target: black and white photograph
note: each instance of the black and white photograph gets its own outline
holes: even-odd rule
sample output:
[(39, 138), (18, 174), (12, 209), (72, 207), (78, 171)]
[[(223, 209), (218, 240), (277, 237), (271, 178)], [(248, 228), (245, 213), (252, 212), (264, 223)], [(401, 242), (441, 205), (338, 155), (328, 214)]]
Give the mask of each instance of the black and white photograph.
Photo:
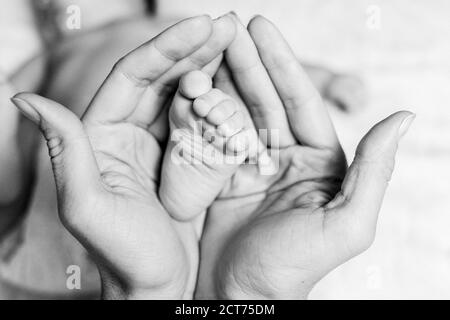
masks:
[[(214, 313), (232, 316), (276, 315), (280, 308), (269, 301), (298, 300), (450, 300), (450, 29), (450, 1), (442, 0), (0, 0), (0, 300), (150, 300), (180, 302), (171, 312), (173, 316), (207, 318)], [(219, 308), (207, 307), (208, 302), (224, 301)]]

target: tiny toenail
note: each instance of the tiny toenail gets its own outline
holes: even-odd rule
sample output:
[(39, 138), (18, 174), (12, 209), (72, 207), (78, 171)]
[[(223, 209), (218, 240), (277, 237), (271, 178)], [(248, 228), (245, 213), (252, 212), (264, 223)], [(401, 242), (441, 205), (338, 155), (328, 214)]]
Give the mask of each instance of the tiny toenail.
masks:
[(233, 135), (232, 134), (232, 129), (227, 123), (221, 125), (217, 128), (217, 132), (221, 135), (225, 137)]

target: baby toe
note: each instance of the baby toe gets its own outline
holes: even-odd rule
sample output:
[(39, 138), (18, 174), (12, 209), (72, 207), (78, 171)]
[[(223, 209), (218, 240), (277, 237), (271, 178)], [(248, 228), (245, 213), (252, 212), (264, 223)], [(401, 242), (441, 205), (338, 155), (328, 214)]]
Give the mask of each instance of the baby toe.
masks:
[(242, 112), (238, 111), (237, 111), (230, 117), (224, 122), (217, 127), (217, 132), (221, 135), (225, 137), (231, 137), (236, 134), (243, 130), (245, 122)]
[(212, 124), (218, 126), (222, 124), (228, 119), (232, 117), (237, 111), (237, 107), (236, 103), (232, 100), (228, 99), (221, 102), (212, 109), (207, 116), (207, 120)]
[(200, 117), (206, 117), (215, 106), (223, 100), (224, 100), (224, 94), (221, 90), (217, 89), (213, 89), (208, 92), (200, 96), (194, 101), (193, 106), (194, 112)]
[(212, 90), (212, 80), (210, 76), (204, 72), (197, 70), (189, 72), (181, 77), (179, 85), (179, 90), (182, 95), (186, 98), (190, 99), (194, 99), (207, 93)]

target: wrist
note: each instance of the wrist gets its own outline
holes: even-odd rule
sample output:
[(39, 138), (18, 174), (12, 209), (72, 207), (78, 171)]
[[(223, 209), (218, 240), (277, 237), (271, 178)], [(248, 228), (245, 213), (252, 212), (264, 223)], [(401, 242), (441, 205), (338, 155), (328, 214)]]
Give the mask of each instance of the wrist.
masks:
[(263, 293), (253, 289), (249, 290), (250, 289), (243, 290), (242, 288), (234, 287), (229, 287), (224, 290), (221, 290), (217, 295), (217, 299), (222, 300), (307, 300), (309, 294), (309, 290), (307, 291), (302, 290), (293, 292), (280, 292), (276, 291)]
[(223, 269), (219, 267), (216, 279), (214, 288), (216, 299), (223, 300), (266, 300), (271, 298), (264, 294), (256, 288), (257, 286), (250, 287), (246, 284), (241, 281), (234, 276), (229, 274)]
[(138, 285), (131, 283), (132, 282), (122, 280), (117, 277), (111, 275), (100, 268), (102, 293), (101, 296), (102, 300), (177, 300), (192, 299), (192, 296), (188, 297), (184, 287), (173, 284), (169, 284), (164, 286)]
[(309, 281), (295, 281), (292, 279), (284, 279), (278, 278), (278, 280), (267, 278), (262, 278), (252, 273), (245, 275), (242, 274), (237, 277), (227, 272), (223, 269), (219, 268), (216, 279), (215, 288), (215, 294), (217, 299), (222, 300), (307, 300), (309, 294), (313, 288), (313, 284), (309, 283)]
[(181, 300), (185, 298), (182, 293), (171, 290), (160, 289), (154, 288), (137, 288), (118, 286), (110, 283), (106, 283), (102, 282), (102, 300)]

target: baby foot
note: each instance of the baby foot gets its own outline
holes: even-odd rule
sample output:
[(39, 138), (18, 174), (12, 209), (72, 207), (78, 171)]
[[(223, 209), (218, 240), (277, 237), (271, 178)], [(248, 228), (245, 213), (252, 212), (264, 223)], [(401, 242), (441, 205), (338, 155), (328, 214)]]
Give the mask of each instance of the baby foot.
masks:
[(175, 97), (169, 115), (169, 119), (171, 131), (171, 139), (168, 144), (163, 164), (160, 189), (160, 199), (173, 218), (183, 221), (190, 220), (203, 213), (219, 194), (227, 180), (231, 177), (247, 157), (248, 141), (244, 115), (235, 101), (220, 90), (212, 88), (212, 78), (200, 71), (194, 71), (185, 75), (180, 81), (178, 92)]

